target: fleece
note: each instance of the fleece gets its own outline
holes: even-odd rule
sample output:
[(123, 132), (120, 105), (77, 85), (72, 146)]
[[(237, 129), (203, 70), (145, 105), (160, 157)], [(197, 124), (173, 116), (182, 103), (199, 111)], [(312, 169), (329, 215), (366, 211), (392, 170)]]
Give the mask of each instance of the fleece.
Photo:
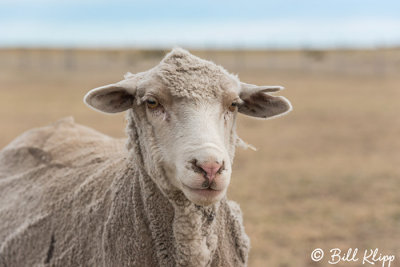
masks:
[(127, 139), (115, 139), (84, 126), (75, 123), (72, 118), (63, 119), (51, 125), (27, 131), (0, 151), (0, 266), (206, 266), (246, 266), (250, 242), (244, 231), (241, 212), (237, 204), (224, 198), (215, 204), (206, 207), (194, 205), (180, 192), (171, 188), (165, 178), (162, 169), (158, 167), (151, 151), (151, 136), (144, 136), (141, 122), (131, 109), (128, 113)]
[(161, 62), (150, 70), (140, 73), (134, 74), (126, 73), (124, 83), (138, 84), (137, 88), (148, 87), (154, 85), (155, 82), (159, 82), (163, 87), (168, 89), (168, 93), (174, 97), (181, 97), (194, 100), (199, 99), (213, 99), (218, 98), (229, 90), (239, 93), (241, 84), (237, 76), (228, 72), (221, 66), (193, 55), (184, 49), (179, 48), (175, 48), (163, 58)]

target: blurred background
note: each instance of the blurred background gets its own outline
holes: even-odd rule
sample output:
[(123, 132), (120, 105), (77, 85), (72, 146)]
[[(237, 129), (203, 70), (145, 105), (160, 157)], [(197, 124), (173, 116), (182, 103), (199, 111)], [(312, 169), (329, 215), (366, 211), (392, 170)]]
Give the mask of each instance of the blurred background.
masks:
[[(173, 46), (180, 46), (203, 58), (214, 61), (240, 77), (242, 81), (259, 85), (278, 84), (288, 88), (281, 93), (291, 101), (295, 109), (287, 116), (274, 120), (262, 121), (239, 115), (238, 130), (240, 137), (259, 149), (255, 151), (237, 149), (231, 186), (228, 196), (240, 203), (244, 216), (245, 228), (251, 239), (252, 247), (249, 266), (328, 266), (327, 258), (316, 264), (309, 257), (314, 248), (322, 248), (327, 252), (333, 248), (379, 249), (383, 254), (393, 254), (400, 259), (400, 130), (400, 1), (349, 0), (305, 1), (176, 1), (101, 1), (2, 0), (0, 6), (0, 148), (25, 130), (48, 124), (60, 118), (72, 115), (78, 123), (84, 124), (115, 137), (124, 137), (124, 115), (109, 116), (95, 112), (84, 105), (82, 99), (87, 90), (121, 80), (124, 73), (145, 71), (155, 65)], [(362, 266), (358, 263), (343, 263), (338, 266)]]

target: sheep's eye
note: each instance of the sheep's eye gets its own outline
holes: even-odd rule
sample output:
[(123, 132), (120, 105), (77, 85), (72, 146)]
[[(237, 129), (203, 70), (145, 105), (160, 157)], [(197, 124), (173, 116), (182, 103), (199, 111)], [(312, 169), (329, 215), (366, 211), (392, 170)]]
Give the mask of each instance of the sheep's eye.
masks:
[(232, 102), (232, 103), (229, 107), (229, 111), (233, 112), (236, 111), (237, 107), (238, 107), (238, 103), (236, 102)]
[(153, 109), (157, 108), (159, 106), (159, 102), (154, 98), (150, 97), (152, 98), (150, 98), (146, 100), (146, 104), (148, 108)]

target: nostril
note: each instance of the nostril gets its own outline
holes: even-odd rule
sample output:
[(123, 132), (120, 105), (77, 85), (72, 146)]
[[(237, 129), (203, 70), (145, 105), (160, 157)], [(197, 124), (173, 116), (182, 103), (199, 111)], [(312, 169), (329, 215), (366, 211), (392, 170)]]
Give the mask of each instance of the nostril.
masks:
[(204, 173), (202, 174), (206, 175), (205, 171), (198, 165), (198, 161), (195, 159), (194, 159), (190, 161), (192, 170), (197, 173)]

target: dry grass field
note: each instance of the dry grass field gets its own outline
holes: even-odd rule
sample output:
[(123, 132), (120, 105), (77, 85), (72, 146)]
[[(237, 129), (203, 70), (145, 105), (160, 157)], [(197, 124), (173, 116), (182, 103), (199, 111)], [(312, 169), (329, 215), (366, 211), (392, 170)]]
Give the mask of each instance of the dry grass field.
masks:
[[(228, 196), (240, 203), (244, 214), (244, 223), (251, 240), (250, 266), (294, 267), (309, 266), (329, 266), (326, 258), (330, 248), (378, 249), (383, 254), (394, 254), (396, 258), (394, 266), (400, 266), (400, 50), (354, 51), (193, 51), (198, 55), (212, 60), (224, 66), (230, 71), (238, 74), (242, 81), (258, 84), (279, 84), (288, 88), (281, 93), (291, 100), (295, 110), (287, 116), (275, 120), (263, 121), (239, 116), (238, 131), (241, 138), (259, 149), (255, 151), (237, 149), (232, 180)], [(146, 70), (158, 62), (164, 53), (160, 51), (110, 50), (103, 51), (79, 50), (9, 50), (0, 50), (0, 147), (4, 146), (22, 132), (30, 128), (45, 125), (63, 117), (72, 115), (78, 123), (84, 124), (115, 137), (123, 137), (124, 117), (120, 115), (106, 115), (94, 112), (83, 104), (82, 97), (89, 89), (120, 80), (126, 71), (136, 72)], [(319, 263), (311, 262), (310, 251), (319, 247), (325, 250), (326, 257)], [(340, 264), (335, 266), (363, 266), (361, 262)]]

